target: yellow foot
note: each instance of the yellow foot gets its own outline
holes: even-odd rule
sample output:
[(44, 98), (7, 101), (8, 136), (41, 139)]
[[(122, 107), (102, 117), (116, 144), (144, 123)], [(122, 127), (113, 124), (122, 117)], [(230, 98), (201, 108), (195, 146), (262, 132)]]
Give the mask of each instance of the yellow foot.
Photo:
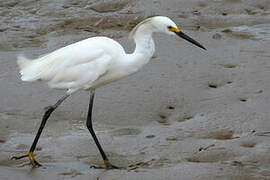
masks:
[(34, 157), (33, 152), (28, 152), (27, 154), (20, 156), (14, 156), (10, 159), (15, 159), (16, 160), (21, 159), (27, 157), (28, 157), (30, 161), (33, 166), (33, 167), (37, 167), (42, 166), (41, 164), (36, 161)]

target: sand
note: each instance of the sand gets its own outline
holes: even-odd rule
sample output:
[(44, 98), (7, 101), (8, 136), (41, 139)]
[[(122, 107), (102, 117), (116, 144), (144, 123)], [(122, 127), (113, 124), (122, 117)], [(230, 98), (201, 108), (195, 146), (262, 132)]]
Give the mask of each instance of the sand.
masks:
[[(270, 179), (270, 115), (269, 111), (270, 95), (269, 60), (270, 34), (268, 29), (270, 22), (270, 5), (267, 0), (257, 1), (248, 0), (244, 1), (222, 0), (218, 1), (186, 0), (154, 1), (130, 0), (106, 1), (44, 1), (13, 1), (0, 2), (0, 82), (1, 86), (0, 97), (0, 180), (27, 179), (97, 179), (101, 180), (122, 179), (192, 180), (197, 179), (228, 179), (243, 180)], [(96, 90), (96, 96), (94, 110), (94, 127), (101, 143), (113, 164), (120, 166), (137, 165), (137, 169), (132, 171), (120, 170), (107, 171), (88, 168), (93, 164), (102, 164), (102, 159), (85, 125), (89, 95), (89, 92), (78, 92), (63, 103), (52, 115), (48, 122), (37, 146), (36, 157), (43, 167), (32, 169), (27, 159), (16, 161), (10, 160), (11, 156), (27, 152), (37, 131), (45, 107), (54, 103), (63, 95), (64, 91), (50, 89), (43, 83), (27, 83), (20, 81), (16, 61), (16, 55), (21, 54), (34, 58), (63, 46), (91, 36), (104, 35), (114, 38), (124, 46), (127, 52), (132, 52), (134, 45), (128, 38), (128, 32), (138, 21), (153, 15), (165, 15), (171, 17), (183, 31), (205, 46), (208, 50), (204, 51), (182, 40), (160, 34), (154, 36), (156, 43), (156, 52), (152, 61), (136, 74)]]

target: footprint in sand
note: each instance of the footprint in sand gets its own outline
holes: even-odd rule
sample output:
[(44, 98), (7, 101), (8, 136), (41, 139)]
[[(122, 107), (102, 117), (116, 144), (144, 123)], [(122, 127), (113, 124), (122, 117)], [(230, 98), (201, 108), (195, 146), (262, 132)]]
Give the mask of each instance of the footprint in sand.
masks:
[(121, 128), (123, 129), (118, 129), (113, 131), (112, 134), (112, 135), (117, 136), (133, 135), (137, 135), (141, 133), (141, 131), (137, 129), (129, 128)]
[(219, 162), (231, 160), (236, 156), (233, 152), (227, 149), (223, 148), (213, 148), (205, 151), (201, 151), (197, 153), (185, 158), (188, 162), (198, 162), (196, 163), (203, 162)]
[(158, 118), (155, 120), (159, 123), (163, 125), (170, 125), (174, 122), (183, 122), (192, 119), (193, 117), (194, 116), (187, 112), (176, 111), (176, 105), (170, 104), (169, 103), (166, 107), (166, 109), (158, 114)]
[(221, 140), (229, 140), (233, 139), (234, 131), (229, 129), (219, 129), (221, 130), (217, 130), (206, 132), (207, 133), (203, 135), (202, 134), (200, 138), (214, 139)]

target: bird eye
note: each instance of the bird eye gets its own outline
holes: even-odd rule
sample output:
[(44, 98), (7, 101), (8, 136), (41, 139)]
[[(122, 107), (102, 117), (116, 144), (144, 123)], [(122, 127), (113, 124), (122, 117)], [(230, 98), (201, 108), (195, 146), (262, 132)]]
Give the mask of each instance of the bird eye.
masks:
[(173, 27), (172, 26), (168, 26), (168, 28), (170, 31)]

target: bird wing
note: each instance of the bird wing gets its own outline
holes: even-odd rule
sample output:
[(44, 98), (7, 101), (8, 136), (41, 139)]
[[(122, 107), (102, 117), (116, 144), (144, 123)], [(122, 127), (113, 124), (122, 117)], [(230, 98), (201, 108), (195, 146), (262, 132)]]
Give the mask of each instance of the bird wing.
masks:
[(79, 89), (89, 89), (92, 83), (107, 72), (114, 65), (112, 60), (118, 59), (123, 53), (124, 55), (124, 50), (119, 43), (111, 39), (103, 37), (94, 37), (75, 43), (59, 49), (51, 53), (34, 60), (30, 60), (23, 58), (18, 59), (18, 64), (20, 68), (21, 78), (24, 81), (33, 81), (40, 80), (47, 81), (49, 86), (52, 88), (64, 89), (68, 89), (68, 92), (73, 92)]
[(69, 89), (67, 93), (72, 93), (80, 89), (85, 89), (91, 87), (91, 84), (101, 76), (106, 73), (108, 69), (108, 65), (110, 64), (112, 57), (107, 54), (104, 53), (97, 57), (93, 60), (86, 62), (83, 61), (79, 63), (73, 64), (71, 67), (69, 64), (65, 64), (68, 65), (60, 71), (58, 71), (55, 75), (48, 83), (51, 88), (64, 89)]
[(72, 93), (80, 89), (85, 89), (85, 85), (86, 86), (90, 87), (92, 83), (105, 73), (108, 69), (108, 65), (110, 64), (112, 58), (105, 50), (101, 48), (86, 46), (83, 43), (79, 44), (74, 43), (77, 46), (69, 46), (65, 47), (45, 56), (39, 61), (42, 65), (39, 69), (39, 74), (34, 78), (38, 79), (48, 81), (48, 85), (52, 88), (61, 89), (68, 89), (68, 93)]
[(66, 69), (67, 68), (81, 64), (90, 62), (95, 60), (105, 54), (104, 50), (101, 48), (92, 47), (88, 47), (82, 43), (75, 43), (73, 44), (55, 51), (39, 58), (34, 60), (29, 60), (21, 56), (18, 60), (20, 67), (20, 72), (23, 81), (31, 81), (40, 80), (49, 81), (54, 78), (57, 73)]

